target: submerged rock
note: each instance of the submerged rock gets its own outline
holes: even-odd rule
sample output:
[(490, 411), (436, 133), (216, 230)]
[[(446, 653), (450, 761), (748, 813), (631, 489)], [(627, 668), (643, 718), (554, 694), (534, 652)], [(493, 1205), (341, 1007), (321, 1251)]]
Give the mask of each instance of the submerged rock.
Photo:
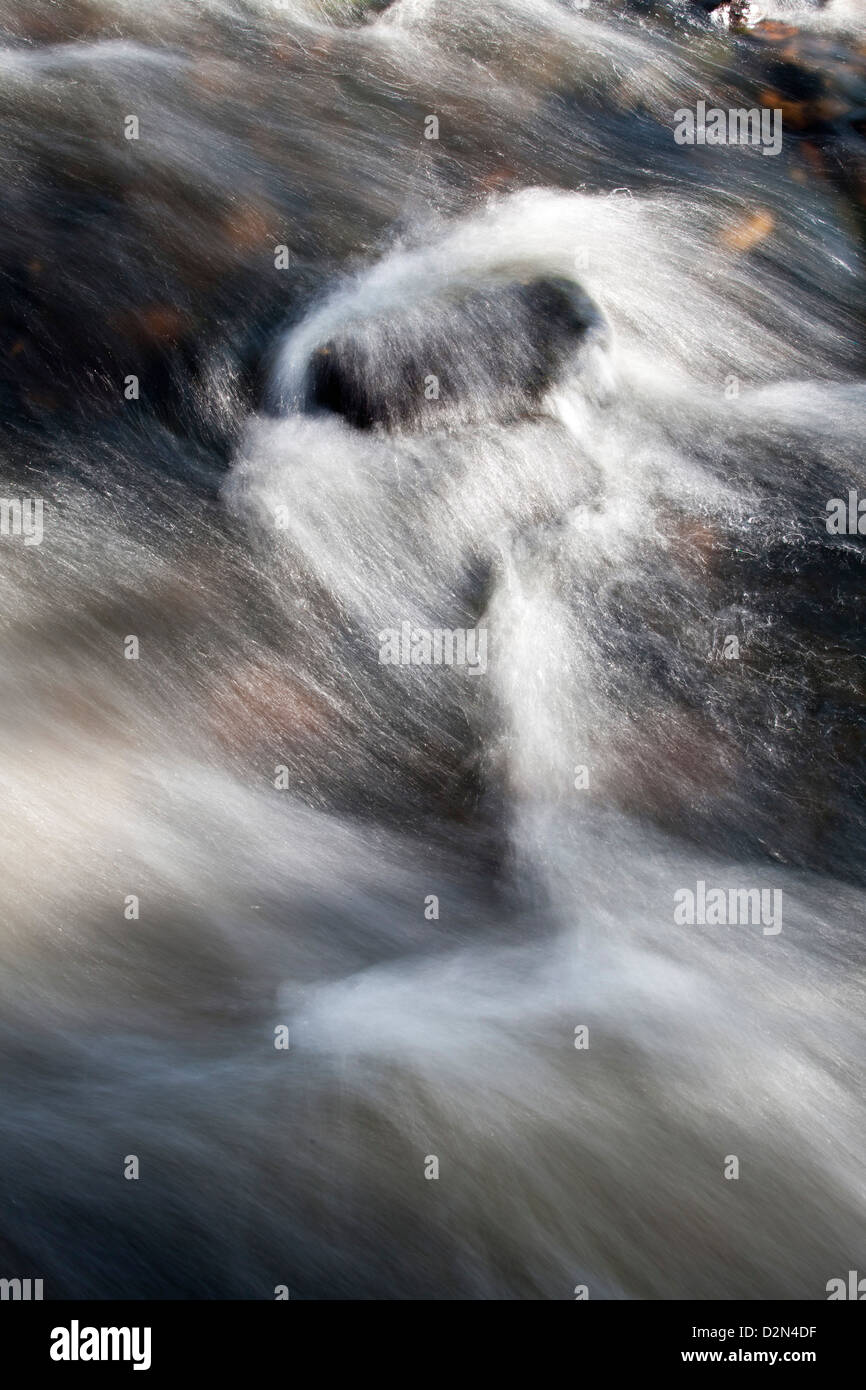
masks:
[(600, 313), (576, 283), (559, 277), (540, 277), (520, 282), (502, 282), (441, 295), (397, 311), (351, 323), (313, 352), (307, 375), (305, 401), (307, 409), (335, 412), (356, 428), (399, 430), (445, 427), (482, 418), (515, 419), (530, 413), (553, 383), (564, 374), (589, 331), (601, 325)]

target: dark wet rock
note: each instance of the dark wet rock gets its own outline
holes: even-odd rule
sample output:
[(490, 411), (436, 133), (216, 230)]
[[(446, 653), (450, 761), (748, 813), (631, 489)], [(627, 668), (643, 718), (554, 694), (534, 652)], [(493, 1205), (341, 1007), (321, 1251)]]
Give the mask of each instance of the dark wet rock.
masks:
[(442, 295), (406, 309), (350, 325), (312, 353), (306, 389), (306, 408), (334, 412), (358, 429), (382, 428), (396, 430), (445, 427), (481, 418), (513, 419), (531, 413), (547, 390), (561, 377), (589, 332), (600, 327), (600, 314), (577, 284), (564, 279), (544, 277), (471, 289), (460, 294)]
[(753, 71), (761, 105), (781, 109), (785, 139), (793, 136), (803, 168), (793, 176), (802, 182), (814, 176), (826, 180), (845, 200), (866, 241), (866, 72), (866, 46), (851, 44), (834, 35), (773, 21), (762, 21), (749, 30), (748, 37), (757, 66)]
[(818, 100), (826, 93), (826, 83), (822, 74), (804, 67), (797, 62), (781, 59), (772, 62), (768, 65), (767, 76), (770, 82), (786, 99), (798, 102), (813, 102)]
[(760, 63), (760, 83), (766, 90), (763, 95), (782, 106), (786, 128), (791, 132), (827, 131), (847, 121), (854, 110), (866, 104), (866, 66), (857, 52), (833, 37), (776, 22), (763, 21), (749, 31), (749, 39), (756, 44), (755, 51)]

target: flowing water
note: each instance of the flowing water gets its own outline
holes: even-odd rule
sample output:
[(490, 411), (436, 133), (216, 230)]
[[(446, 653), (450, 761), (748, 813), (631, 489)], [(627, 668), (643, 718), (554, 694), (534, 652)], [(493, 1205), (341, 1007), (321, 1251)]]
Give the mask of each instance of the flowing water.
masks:
[[(861, 536), (828, 532), (826, 502), (864, 487), (863, 230), (857, 128), (788, 136), (776, 158), (758, 148), (678, 146), (671, 131), (677, 108), (753, 106), (768, 86), (766, 45), (678, 7), (531, 0), (148, 4), (26, 2), (0, 14), (3, 329), (3, 496), (44, 501), (42, 544), (2, 537), (2, 736), (0, 1276), (43, 1277), (46, 1297), (274, 1298), (516, 1298), (763, 1298), (815, 1298), (864, 1258), (864, 643)], [(762, 12), (800, 25), (859, 111), (866, 23), (856, 3), (776, 4)], [(382, 634), (402, 627), (484, 632), (474, 666), (381, 662)], [(781, 894), (778, 914), (733, 925), (677, 921), (677, 895), (700, 884)], [(331, 410), (346, 379), (310, 391), (321, 354), (366, 391), (363, 420)]]

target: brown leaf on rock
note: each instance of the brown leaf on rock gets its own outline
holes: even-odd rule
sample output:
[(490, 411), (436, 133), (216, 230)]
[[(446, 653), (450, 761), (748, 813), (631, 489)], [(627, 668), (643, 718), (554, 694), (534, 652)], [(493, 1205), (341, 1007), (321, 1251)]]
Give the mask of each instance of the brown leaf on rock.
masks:
[(223, 229), (229, 241), (234, 248), (241, 250), (255, 249), (268, 239), (268, 224), (264, 212), (254, 204), (241, 204), (231, 210), (223, 223)]
[(750, 33), (754, 36), (769, 42), (781, 42), (797, 36), (800, 31), (795, 27), (780, 21), (768, 20), (761, 20), (750, 28)]
[(759, 98), (759, 103), (762, 107), (782, 111), (783, 126), (795, 130), (804, 130), (813, 122), (811, 103), (791, 100), (784, 97), (778, 92), (768, 89), (761, 92)]
[(748, 251), (765, 239), (775, 226), (775, 218), (767, 209), (760, 209), (724, 230), (721, 237), (722, 242), (728, 249), (738, 252)]
[(169, 305), (151, 305), (119, 315), (115, 320), (116, 326), (120, 332), (128, 334), (131, 338), (150, 343), (175, 343), (189, 331), (189, 321), (187, 316), (179, 310)]

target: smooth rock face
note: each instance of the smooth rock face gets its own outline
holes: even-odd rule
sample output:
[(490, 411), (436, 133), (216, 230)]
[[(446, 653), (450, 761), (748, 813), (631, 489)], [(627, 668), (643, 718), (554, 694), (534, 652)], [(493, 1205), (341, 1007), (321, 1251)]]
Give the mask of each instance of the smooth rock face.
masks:
[(450, 427), (486, 417), (510, 421), (532, 412), (548, 389), (567, 371), (588, 331), (601, 326), (600, 314), (578, 285), (565, 279), (548, 277), (476, 287), (421, 301), (401, 311), (352, 323), (313, 353), (308, 374), (306, 408), (335, 412), (357, 429), (411, 430)]

